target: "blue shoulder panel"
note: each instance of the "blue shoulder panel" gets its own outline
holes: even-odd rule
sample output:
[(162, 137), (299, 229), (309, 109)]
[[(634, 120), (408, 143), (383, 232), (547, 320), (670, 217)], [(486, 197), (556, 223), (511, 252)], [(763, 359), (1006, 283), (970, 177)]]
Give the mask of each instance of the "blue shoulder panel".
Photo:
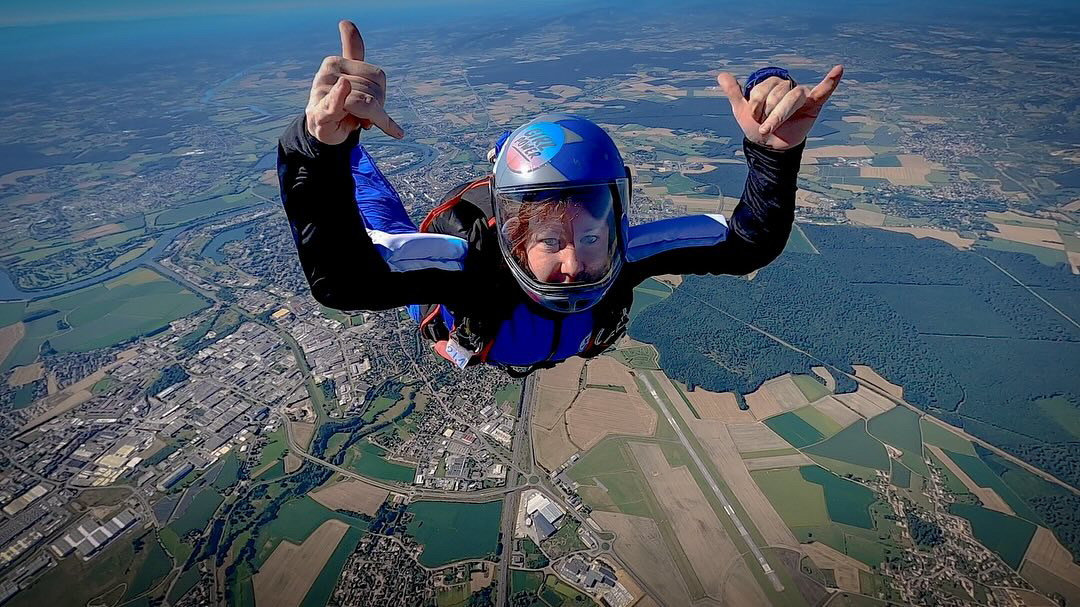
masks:
[(418, 229), (408, 216), (395, 189), (380, 171), (371, 157), (361, 145), (357, 145), (352, 152), (350, 160), (351, 170), (355, 185), (355, 194), (356, 202), (367, 228), (389, 233), (415, 233)]
[(351, 170), (355, 183), (355, 199), (369, 236), (380, 255), (393, 272), (403, 272), (427, 269), (462, 270), (469, 243), (463, 239), (447, 235), (420, 233), (408, 216), (397, 193), (362, 146), (357, 145), (351, 153)]
[(626, 249), (626, 259), (630, 262), (636, 262), (667, 251), (691, 247), (706, 247), (715, 245), (726, 240), (728, 232), (727, 222), (723, 215), (716, 214), (686, 216), (656, 221), (630, 227), (628, 243)]

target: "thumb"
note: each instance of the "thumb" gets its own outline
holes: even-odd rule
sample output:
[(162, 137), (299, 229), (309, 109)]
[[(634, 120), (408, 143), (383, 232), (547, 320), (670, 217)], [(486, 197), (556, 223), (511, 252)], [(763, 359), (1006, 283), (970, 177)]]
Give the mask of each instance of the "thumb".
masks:
[(339, 21), (339, 29), (342, 47), (342, 56), (346, 59), (364, 61), (365, 57), (365, 47), (364, 42), (356, 26), (351, 21), (345, 20)]
[(723, 91), (735, 111), (739, 109), (747, 102), (743, 95), (742, 88), (732, 74), (727, 72), (722, 72), (717, 77), (717, 81), (719, 88)]

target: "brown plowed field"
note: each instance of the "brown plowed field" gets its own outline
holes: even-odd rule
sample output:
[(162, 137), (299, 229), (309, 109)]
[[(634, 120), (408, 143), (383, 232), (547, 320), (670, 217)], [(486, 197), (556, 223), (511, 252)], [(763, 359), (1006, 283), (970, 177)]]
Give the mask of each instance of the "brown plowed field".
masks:
[(807, 465), (813, 465), (816, 463), (807, 456), (801, 453), (796, 454), (765, 457), (749, 459), (744, 461), (746, 468), (750, 471), (785, 468)]
[(861, 419), (860, 415), (837, 399), (833, 396), (827, 396), (815, 402), (813, 406), (844, 427)]
[[(651, 518), (608, 512), (594, 511), (591, 515), (602, 528), (615, 533), (617, 538), (614, 542), (614, 550), (617, 555), (642, 581), (652, 592), (651, 597), (659, 604), (668, 607), (682, 607), (690, 604), (690, 598), (679, 571), (667, 548), (656, 524)], [(646, 601), (638, 605), (648, 605)]]
[(650, 436), (655, 432), (657, 420), (656, 412), (644, 403), (636, 389), (631, 393), (623, 393), (604, 389), (588, 388), (579, 395), (565, 415), (571, 441), (586, 451), (610, 434), (623, 434), (641, 436)]
[(884, 403), (895, 406), (891, 402), (877, 394), (871, 392), (866, 388), (861, 386), (853, 393), (848, 393), (836, 395), (834, 397), (853, 410), (868, 419), (885, 412), (893, 407), (885, 407)]
[(738, 550), (723, 528), (716, 514), (687, 469), (683, 466), (671, 468), (658, 445), (630, 442), (631, 450), (663, 511), (706, 594), (720, 600), (724, 595), (722, 571), (716, 566), (739, 557)]
[(538, 378), (537, 403), (533, 418), (533, 423), (549, 430), (554, 427), (577, 394), (579, 385), (581, 370), (586, 360), (579, 357), (573, 357), (551, 369), (541, 371)]
[(892, 383), (880, 375), (870, 367), (862, 365), (851, 365), (855, 371), (856, 377), (869, 382), (882, 389), (887, 393), (899, 399), (903, 399), (903, 387)]
[(281, 542), (253, 578), (255, 596), (258, 607), (296, 607), (300, 604), (347, 530), (349, 525), (337, 520), (330, 520), (323, 523), (300, 546), (287, 541)]
[(12, 387), (19, 387), (38, 380), (44, 378), (44, 370), (42, 362), (32, 363), (32, 364), (14, 368), (9, 379), (9, 385)]
[(346, 510), (374, 515), (390, 493), (386, 490), (354, 479), (346, 479), (332, 485), (321, 488), (309, 493), (310, 497), (327, 508), (334, 510)]
[(534, 424), (532, 435), (537, 462), (548, 471), (554, 471), (572, 455), (580, 450), (573, 444), (568, 437), (561, 418), (560, 418), (555, 428), (549, 430), (538, 426)]
[(776, 401), (785, 411), (797, 409), (810, 403), (803, 393), (794, 382), (790, 373), (786, 375), (776, 378), (765, 383), (766, 388), (773, 394)]
[(831, 391), (835, 391), (836, 387), (835, 379), (831, 373), (826, 367), (820, 366), (811, 367), (812, 372), (823, 379), (826, 387)]
[(751, 417), (744, 411), (739, 410), (735, 394), (731, 392), (716, 393), (698, 387), (690, 393), (680, 385), (679, 387), (703, 419), (718, 420), (729, 423), (749, 422)]
[(768, 389), (764, 383), (759, 389), (752, 393), (744, 395), (745, 400), (750, 411), (757, 420), (763, 420), (770, 417), (784, 413), (785, 410)]
[(292, 434), (298, 446), (303, 449), (307, 450), (310, 442), (315, 430), (315, 426), (313, 423), (301, 422), (294, 422), (290, 421), (292, 428)]
[(0, 328), (0, 363), (3, 362), (25, 334), (25, 325), (21, 322), (16, 323)]
[(1066, 580), (1080, 585), (1080, 566), (1073, 562), (1070, 552), (1062, 546), (1052, 532), (1042, 526), (1038, 527), (1025, 555), (1026, 560), (1037, 564), (1044, 569)]
[(767, 426), (761, 423), (753, 423), (751, 424), (732, 424), (728, 426), (728, 430), (737, 450), (741, 453), (778, 449), (790, 448), (789, 444)]

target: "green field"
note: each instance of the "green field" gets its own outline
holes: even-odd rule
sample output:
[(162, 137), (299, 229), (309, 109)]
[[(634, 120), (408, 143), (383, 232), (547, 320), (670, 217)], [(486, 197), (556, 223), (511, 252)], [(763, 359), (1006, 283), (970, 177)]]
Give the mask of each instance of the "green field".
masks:
[(389, 461), (385, 459), (386, 451), (380, 447), (366, 440), (362, 440), (350, 447), (343, 466), (354, 470), (360, 474), (385, 481), (395, 481), (405, 483), (411, 483), (415, 477), (415, 467), (407, 466)]
[(806, 449), (806, 453), (885, 471), (890, 469), (889, 459), (883, 445), (876, 439), (867, 434), (864, 423), (855, 423), (823, 442)]
[(816, 376), (812, 376), (800, 374), (796, 374), (792, 376), (792, 380), (809, 401), (813, 402), (831, 393)]
[(511, 569), (511, 576), (510, 583), (511, 593), (525, 592), (529, 594), (535, 594), (543, 583), (544, 577), (542, 573), (533, 572), (516, 569)]
[(903, 452), (901, 460), (911, 471), (926, 477), (929, 473), (923, 458), (923, 447), (919, 416), (906, 407), (897, 406), (884, 413), (873, 418), (867, 422), (867, 427), (870, 434)]
[(802, 229), (796, 224), (794, 224), (783, 252), (807, 254), (819, 254)]
[(904, 488), (911, 488), (911, 471), (905, 466), (899, 462), (892, 460), (891, 465), (892, 467), (890, 477), (890, 481), (894, 486)]
[(869, 507), (875, 500), (873, 492), (860, 484), (840, 477), (818, 466), (804, 466), (799, 469), (800, 474), (806, 481), (819, 485), (823, 488), (828, 516), (833, 521), (867, 529), (873, 528), (873, 522), (869, 513)]
[(255, 563), (261, 566), (281, 541), (286, 540), (300, 545), (306, 538), (327, 520), (337, 519), (360, 531), (366, 531), (368, 525), (365, 521), (326, 508), (309, 497), (305, 496), (300, 498), (291, 500), (282, 505), (277, 516), (269, 523), (258, 528), (257, 548)]
[(764, 423), (786, 441), (795, 447), (802, 448), (818, 442), (824, 438), (823, 434), (801, 417), (794, 412), (789, 411), (779, 415), (766, 419)]
[(181, 516), (167, 526), (174, 531), (179, 538), (192, 531), (197, 531), (205, 529), (217, 508), (224, 499), (220, 494), (212, 489), (207, 488), (199, 492)]
[(174, 604), (191, 590), (198, 582), (200, 578), (200, 573), (197, 567), (193, 566), (182, 573), (177, 581), (173, 586), (167, 597), (170, 604)]
[(670, 287), (660, 282), (653, 278), (649, 278), (634, 289), (633, 303), (629, 315), (631, 321), (638, 316), (640, 312), (652, 305), (670, 296), (672, 291)]
[[(57, 566), (44, 572), (29, 588), (21, 591), (5, 603), (5, 607), (36, 607), (78, 605), (86, 605), (92, 599), (108, 592), (118, 603), (123, 585), (131, 582), (135, 573), (150, 554), (145, 548), (138, 554), (134, 553), (132, 542), (135, 536), (129, 533), (118, 539), (88, 562), (76, 557), (59, 560)], [(143, 542), (153, 541), (153, 534), (143, 535)]]
[(965, 484), (954, 474), (949, 469), (935, 454), (928, 452), (934, 465), (944, 477), (944, 485), (947, 491), (955, 495), (961, 495), (970, 493)]
[(979, 486), (993, 489), (1009, 506), (1017, 516), (1039, 524), (1041, 518), (1031, 510), (1027, 503), (1018, 495), (978, 456), (968, 455), (946, 451), (945, 453)]
[(260, 204), (264, 202), (247, 192), (235, 194), (228, 194), (201, 201), (191, 203), (162, 212), (153, 216), (152, 221), (153, 225), (158, 227), (178, 225), (197, 219), (214, 215), (225, 211)]
[(808, 526), (827, 525), (830, 521), (826, 505), (824, 486), (808, 481), (798, 468), (752, 471), (751, 475), (784, 521), (791, 528)]
[(142, 555), (145, 559), (139, 567), (135, 576), (125, 593), (124, 598), (130, 599), (149, 590), (171, 572), (173, 564), (169, 556), (162, 548), (154, 534), (144, 536), (142, 551), (147, 553)]
[(843, 427), (837, 422), (818, 409), (812, 406), (806, 406), (791, 412), (798, 416), (816, 429), (825, 437), (829, 437), (840, 431)]
[[(207, 306), (206, 302), (193, 293), (147, 268), (138, 268), (111, 280), (66, 294), (33, 302), (26, 309), (27, 314), (48, 310), (58, 312), (26, 323), (26, 334), (4, 361), (0, 372), (5, 372), (15, 366), (29, 364), (35, 360), (43, 343), (47, 340), (53, 349), (59, 352), (82, 352), (117, 344), (167, 326), (169, 322), (189, 315)], [(71, 329), (57, 329), (57, 321), (63, 319)]]
[(586, 502), (595, 509), (651, 517), (652, 513), (647, 501), (648, 489), (625, 446), (625, 440), (609, 438), (602, 441), (583, 456), (569, 469), (568, 476), (580, 484), (579, 491)]
[(996, 238), (977, 241), (976, 246), (1002, 251), (1026, 254), (1034, 256), (1040, 262), (1049, 266), (1054, 266), (1060, 264), (1066, 264), (1067, 260), (1065, 252), (1061, 250)]
[(363, 531), (355, 527), (350, 527), (341, 540), (303, 599), (300, 607), (325, 607), (336, 585), (342, 569), (348, 559), (352, 554), (363, 535)]
[(964, 518), (970, 521), (974, 535), (979, 542), (999, 555), (1010, 567), (1017, 569), (1020, 565), (1036, 527), (1028, 521), (978, 506), (967, 504), (954, 503), (949, 506), (950, 513)]
[(1080, 416), (1077, 408), (1067, 399), (1061, 396), (1050, 397), (1034, 401), (1035, 407), (1045, 416), (1055, 422), (1076, 439), (1080, 439)]
[(230, 451), (224, 457), (224, 461), (217, 477), (212, 485), (216, 490), (223, 491), (234, 484), (239, 480), (239, 474), (240, 464), (235, 449)]
[(408, 510), (413, 516), (407, 527), (407, 532), (425, 547), (419, 559), (421, 565), (432, 567), (471, 558), (483, 558), (494, 554), (498, 540), (499, 524), (503, 504), (500, 500), (486, 503), (430, 502), (420, 501), (409, 505)]
[(971, 455), (975, 455), (974, 447), (970, 441), (948, 430), (937, 424), (926, 419), (922, 419), (920, 422), (921, 431), (924, 443), (940, 447), (945, 450)]
[(26, 307), (26, 302), (0, 302), (0, 327), (11, 325), (21, 320), (24, 316), (24, 311)]
[(624, 348), (611, 351), (607, 355), (611, 356), (623, 364), (633, 369), (648, 369), (653, 370), (658, 369), (655, 350), (651, 347), (647, 346), (637, 346), (639, 347)]
[(585, 594), (570, 586), (553, 575), (548, 574), (544, 579), (544, 583), (539, 592), (540, 599), (551, 607), (583, 607), (597, 605), (593, 600)]

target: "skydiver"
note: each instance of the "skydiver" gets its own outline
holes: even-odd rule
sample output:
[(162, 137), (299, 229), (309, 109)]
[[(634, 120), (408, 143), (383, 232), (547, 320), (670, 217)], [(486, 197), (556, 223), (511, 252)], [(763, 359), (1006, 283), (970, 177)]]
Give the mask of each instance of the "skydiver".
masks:
[(745, 136), (742, 146), (750, 172), (740, 202), (728, 220), (719, 214), (686, 216), (629, 227), (630, 173), (608, 133), (587, 119), (563, 114), (539, 115), (502, 138), (491, 154), (493, 173), (452, 189), (417, 228), (409, 218), (397, 194), (358, 140), (362, 131), (374, 127), (399, 140), (405, 132), (385, 111), (386, 74), (365, 59), (364, 41), (351, 21), (339, 22), (343, 55), (325, 58), (314, 78), (305, 112), (289, 125), (278, 143), (278, 170), (282, 199), (303, 269), (315, 299), (327, 307), (343, 310), (380, 310), (404, 307), (439, 354), (460, 367), (481, 363), (496, 364), (519, 376), (573, 356), (596, 357), (625, 332), (634, 287), (650, 276), (670, 274), (747, 274), (768, 264), (784, 250), (793, 222), (797, 176), (806, 136), (844, 74), (838, 64), (814, 88), (796, 84), (785, 69), (771, 67), (755, 71), (741, 87), (730, 73), (720, 73), (716, 80)]

